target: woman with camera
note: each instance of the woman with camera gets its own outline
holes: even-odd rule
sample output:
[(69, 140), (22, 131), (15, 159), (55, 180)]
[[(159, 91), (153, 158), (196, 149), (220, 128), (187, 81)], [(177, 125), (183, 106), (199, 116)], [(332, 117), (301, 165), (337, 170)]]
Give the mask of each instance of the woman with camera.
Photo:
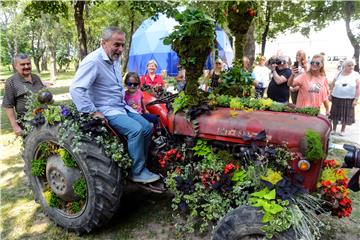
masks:
[(302, 108), (305, 107), (313, 107), (320, 108), (323, 103), (326, 110), (326, 115), (329, 115), (329, 103), (328, 99), (329, 95), (329, 90), (328, 81), (325, 74), (324, 65), (324, 57), (319, 54), (315, 54), (310, 63), (310, 70), (299, 74), (299, 67), (293, 66), (291, 70), (293, 75), (289, 78), (288, 85), (290, 87), (299, 87), (299, 90), (296, 103), (296, 107)]
[(346, 125), (350, 125), (355, 122), (355, 107), (358, 101), (359, 96), (360, 92), (360, 77), (359, 73), (354, 71), (355, 64), (353, 60), (349, 59), (344, 61), (342, 68), (343, 70), (338, 73), (332, 83), (330, 88), (332, 105), (329, 118), (333, 120), (333, 134), (336, 134), (336, 128), (339, 121), (341, 121), (341, 131), (339, 134), (340, 136), (344, 136)]
[(281, 103), (288, 103), (289, 99), (289, 87), (287, 84), (288, 80), (291, 75), (291, 71), (289, 68), (289, 57), (285, 56), (280, 56), (275, 59), (273, 58), (269, 59), (268, 63), (268, 67), (270, 68), (272, 75), (271, 81), (270, 81), (267, 92), (267, 96), (274, 101)]

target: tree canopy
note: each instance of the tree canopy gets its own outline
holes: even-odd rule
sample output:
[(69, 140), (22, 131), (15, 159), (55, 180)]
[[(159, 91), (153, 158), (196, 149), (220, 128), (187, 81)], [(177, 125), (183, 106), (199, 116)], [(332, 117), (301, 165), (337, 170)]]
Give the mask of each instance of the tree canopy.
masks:
[(131, 43), (131, 36), (140, 25), (142, 21), (149, 17), (156, 18), (158, 13), (164, 13), (170, 17), (174, 17), (178, 12), (178, 7), (190, 5), (194, 8), (204, 12), (215, 20), (235, 41), (236, 59), (240, 59), (243, 54), (246, 38), (246, 34), (251, 34), (248, 30), (251, 25), (255, 28), (256, 41), (262, 44), (262, 55), (265, 50), (267, 40), (273, 38), (286, 31), (300, 32), (306, 36), (312, 30), (319, 30), (329, 25), (334, 21), (343, 20), (347, 31), (347, 35), (354, 49), (354, 57), (359, 66), (360, 36), (359, 26), (360, 12), (360, 2), (356, 1), (268, 1), (200, 1), (196, 0), (168, 1), (113, 1), (109, 0), (97, 1), (93, 0), (81, 1), (38, 1), (23, 0), (19, 1), (2, 1), (0, 22), (1, 28), (1, 49), (0, 56), (2, 64), (9, 64), (11, 59), (16, 53), (25, 52), (31, 55), (38, 71), (46, 67), (46, 63), (50, 63), (51, 68), (56, 75), (57, 67), (62, 68), (72, 61), (75, 65), (84, 57), (99, 46), (99, 39), (103, 28), (113, 25), (121, 26), (126, 34), (127, 49), (124, 53), (123, 67), (125, 72), (128, 53)]

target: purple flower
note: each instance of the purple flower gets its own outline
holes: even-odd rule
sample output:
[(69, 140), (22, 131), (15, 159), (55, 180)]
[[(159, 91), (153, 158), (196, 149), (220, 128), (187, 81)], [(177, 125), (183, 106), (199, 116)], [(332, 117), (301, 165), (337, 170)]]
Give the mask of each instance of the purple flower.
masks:
[(61, 106), (61, 115), (65, 117), (69, 116), (71, 112), (70, 111), (66, 106), (62, 105)]

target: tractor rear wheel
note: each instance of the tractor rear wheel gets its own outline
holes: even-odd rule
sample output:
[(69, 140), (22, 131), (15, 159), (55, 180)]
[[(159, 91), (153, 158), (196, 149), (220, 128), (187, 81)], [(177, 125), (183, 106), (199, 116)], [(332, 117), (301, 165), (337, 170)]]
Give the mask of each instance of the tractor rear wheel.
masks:
[[(25, 139), (25, 147), (23, 156), (25, 163), (25, 172), (28, 177), (35, 196), (35, 201), (39, 203), (46, 215), (58, 225), (68, 230), (80, 233), (88, 232), (107, 223), (118, 209), (123, 190), (121, 179), (121, 170), (115, 162), (104, 155), (102, 148), (90, 141), (82, 141), (78, 151), (73, 151), (71, 144), (73, 137), (69, 137), (61, 147), (59, 143), (57, 126), (51, 126), (46, 123), (42, 126), (32, 131)], [(64, 166), (64, 162), (59, 155), (53, 154), (44, 160), (46, 167), (44, 166), (41, 174), (33, 174), (32, 170), (37, 159), (41, 157), (41, 147), (44, 143), (66, 150), (76, 163), (74, 167)], [(74, 185), (82, 181), (83, 193), (77, 196)], [(49, 191), (51, 196), (49, 202)]]
[[(212, 240), (260, 240), (265, 239), (266, 233), (260, 229), (265, 225), (262, 222), (263, 213), (257, 208), (250, 206), (240, 206), (227, 214), (218, 224), (215, 229), (213, 235)], [(273, 237), (273, 239), (284, 240), (291, 240), (295, 239), (295, 232), (291, 229), (286, 231)]]

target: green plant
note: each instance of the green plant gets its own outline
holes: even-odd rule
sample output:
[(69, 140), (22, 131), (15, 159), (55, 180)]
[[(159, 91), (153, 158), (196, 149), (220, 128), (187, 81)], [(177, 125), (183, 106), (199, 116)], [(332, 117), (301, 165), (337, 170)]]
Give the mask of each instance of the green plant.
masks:
[(47, 160), (43, 158), (39, 158), (37, 159), (33, 159), (31, 162), (31, 172), (33, 176), (44, 176), (46, 167)]
[(86, 181), (84, 177), (81, 177), (80, 179), (74, 182), (73, 187), (73, 188), (75, 195), (79, 196), (81, 199), (85, 199), (87, 195), (87, 190)]
[(223, 82), (215, 92), (218, 92), (222, 94), (233, 96), (243, 97), (247, 97), (251, 95), (251, 92), (253, 80), (250, 73), (244, 70), (241, 65), (237, 63), (228, 71), (222, 74), (221, 78), (222, 78)]
[(282, 211), (283, 211), (283, 207), (280, 204), (276, 203), (276, 193), (275, 189), (271, 190), (268, 189), (268, 188), (264, 188), (261, 190), (250, 194), (250, 201), (252, 206), (258, 207), (264, 211), (264, 215), (262, 221), (265, 223), (269, 222), (276, 214)]
[[(25, 135), (35, 127), (37, 127), (43, 124), (47, 121), (51, 124), (58, 124), (59, 128), (59, 135), (58, 144), (63, 147), (65, 140), (71, 138), (71, 148), (74, 153), (81, 151), (79, 147), (82, 141), (94, 141), (104, 148), (105, 155), (115, 161), (123, 171), (122, 177), (127, 177), (127, 169), (131, 166), (132, 162), (122, 142), (118, 139), (113, 137), (102, 124), (102, 123), (91, 118), (90, 114), (79, 113), (73, 103), (69, 104), (65, 104), (51, 105), (54, 103), (50, 103), (47, 105), (41, 104), (38, 102), (36, 93), (31, 93), (26, 104), (27, 111), (24, 118)], [(46, 158), (52, 154), (59, 154), (56, 150), (60, 147), (56, 144), (50, 143), (45, 143), (40, 152), (40, 156)], [(65, 160), (69, 166), (75, 166), (69, 155), (65, 153)]]
[(184, 91), (180, 92), (178, 96), (174, 101), (172, 104), (173, 110), (174, 110), (174, 114), (183, 109), (187, 107), (188, 106), (188, 102), (189, 98), (185, 93), (186, 92), (182, 92)]
[(82, 205), (79, 201), (76, 201), (69, 203), (70, 207), (69, 208), (72, 213), (77, 213), (81, 211)]
[(292, 224), (292, 217), (291, 212), (287, 209), (288, 201), (284, 201), (276, 199), (276, 189), (270, 190), (267, 187), (261, 190), (250, 194), (250, 201), (252, 206), (259, 207), (264, 213), (262, 222), (267, 224), (261, 228), (266, 232), (267, 238), (272, 238), (276, 232), (282, 232), (288, 229)]
[(313, 161), (322, 159), (323, 158), (325, 154), (323, 148), (323, 144), (322, 146), (320, 134), (312, 130), (307, 130), (305, 134), (307, 143), (307, 148), (305, 152), (305, 156), (309, 161)]
[(308, 193), (303, 194), (294, 196), (293, 201), (295, 203), (290, 205), (289, 208), (292, 214), (293, 224), (293, 228), (296, 234), (296, 239), (307, 239), (311, 240), (320, 239), (321, 235), (320, 231), (320, 227), (324, 227), (324, 224), (319, 217), (319, 213), (325, 213), (321, 206), (323, 201), (319, 198), (315, 196)]
[(48, 105), (48, 106), (45, 110), (44, 108), (43, 114), (46, 120), (50, 125), (54, 125), (56, 122), (60, 122), (61, 120), (61, 110), (59, 106), (54, 106)]
[(282, 177), (281, 173), (280, 173), (276, 171), (271, 170), (273, 169), (268, 169), (267, 174), (266, 176), (262, 176), (260, 177), (261, 179), (269, 182), (274, 185), (282, 179)]
[(69, 167), (73, 167), (73, 168), (77, 167), (77, 166), (76, 162), (68, 151), (62, 148), (61, 148), (59, 149), (58, 150), (58, 154), (60, 155), (61, 159), (64, 163), (65, 166)]
[(233, 174), (232, 178), (231, 179), (235, 184), (236, 185), (240, 185), (247, 179), (247, 175), (245, 170), (241, 169), (237, 169)]
[(176, 15), (175, 18), (179, 23), (179, 25), (175, 26), (173, 31), (169, 36), (164, 39), (164, 44), (171, 44), (173, 49), (178, 55), (182, 66), (186, 69), (187, 75), (187, 83), (185, 91), (187, 95), (198, 96), (198, 79), (203, 74), (202, 70), (207, 57), (213, 45), (215, 37), (215, 21), (208, 16), (203, 12), (197, 9), (189, 7), (184, 11)]
[(60, 198), (58, 197), (57, 196), (55, 193), (50, 190), (45, 192), (44, 191), (44, 196), (47, 203), (50, 207), (57, 208), (60, 206), (61, 202)]
[(255, 1), (226, 1), (224, 2), (228, 26), (232, 34), (235, 38), (235, 59), (239, 60), (243, 57), (243, 53), (245, 45), (246, 38), (246, 34), (253, 20), (257, 13), (258, 3)]

